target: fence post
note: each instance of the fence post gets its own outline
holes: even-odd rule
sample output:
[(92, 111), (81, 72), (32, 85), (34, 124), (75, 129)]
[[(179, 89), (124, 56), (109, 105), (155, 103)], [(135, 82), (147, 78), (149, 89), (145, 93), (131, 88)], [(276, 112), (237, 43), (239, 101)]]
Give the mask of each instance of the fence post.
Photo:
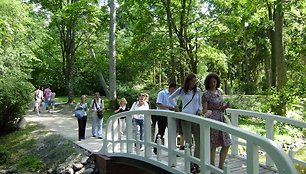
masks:
[[(231, 149), (231, 154), (237, 156), (238, 154), (238, 137), (236, 136), (231, 135), (232, 142)], [(238, 116), (240, 116), (236, 113), (231, 113), (231, 121), (232, 125), (238, 128)]]
[(258, 173), (259, 173), (259, 165), (258, 160), (259, 162), (258, 148), (259, 150), (258, 146), (253, 143), (254, 142), (248, 141), (247, 144), (247, 173), (253, 174)]
[(133, 144), (131, 140), (133, 139), (133, 127), (134, 129), (133, 125), (132, 120), (133, 115), (127, 115), (126, 118), (126, 125), (127, 139), (126, 137), (127, 143), (126, 142), (127, 146), (127, 153), (132, 153), (133, 146), (134, 142)]
[(200, 155), (201, 163), (200, 161), (201, 169), (201, 173), (208, 173), (210, 172), (205, 165), (210, 164), (210, 131), (210, 127), (204, 126), (204, 124), (200, 125), (200, 144)]
[[(172, 166), (173, 167), (177, 165), (176, 154), (175, 156), (174, 150), (176, 150), (176, 138), (168, 138), (168, 166)], [(176, 119), (172, 117), (169, 116), (170, 115), (170, 113), (167, 118), (168, 124), (168, 137), (176, 137)]]
[[(270, 139), (270, 140), (274, 141), (274, 120), (272, 120), (268, 118), (266, 120), (266, 138)], [(265, 156), (266, 158), (266, 166), (271, 167), (275, 166), (274, 165), (273, 161), (271, 159), (267, 154), (267, 152)]]

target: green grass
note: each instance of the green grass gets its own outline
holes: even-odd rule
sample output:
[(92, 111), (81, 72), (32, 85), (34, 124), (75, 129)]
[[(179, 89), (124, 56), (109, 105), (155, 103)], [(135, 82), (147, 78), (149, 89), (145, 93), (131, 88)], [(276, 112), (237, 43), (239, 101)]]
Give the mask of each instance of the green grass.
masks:
[(76, 154), (80, 151), (71, 141), (67, 140), (62, 137), (58, 135), (53, 134), (49, 132), (45, 131), (43, 126), (35, 124), (30, 124), (32, 125), (28, 125), (26, 129), (14, 132), (0, 137), (0, 170), (6, 170), (10, 173), (38, 173), (38, 171), (46, 171), (50, 169), (55, 169), (55, 167), (64, 162), (66, 158), (74, 154)]

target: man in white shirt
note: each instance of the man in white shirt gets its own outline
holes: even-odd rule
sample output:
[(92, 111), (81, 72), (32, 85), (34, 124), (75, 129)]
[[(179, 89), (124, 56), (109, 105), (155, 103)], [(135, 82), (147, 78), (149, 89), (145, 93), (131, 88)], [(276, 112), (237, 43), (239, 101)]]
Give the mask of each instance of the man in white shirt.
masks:
[[(159, 110), (170, 110), (174, 111), (175, 108), (173, 104), (170, 103), (169, 99), (168, 99), (171, 94), (175, 91), (177, 87), (176, 83), (170, 83), (169, 86), (169, 88), (161, 91), (158, 94), (156, 102), (157, 108)], [(157, 139), (160, 134), (160, 139), (161, 137), (162, 141), (165, 133), (165, 130), (167, 126), (167, 117), (157, 116), (156, 117), (158, 128), (158, 132), (155, 139), (155, 144), (157, 141)], [(157, 152), (157, 149), (155, 148), (154, 147), (153, 151), (156, 155)]]

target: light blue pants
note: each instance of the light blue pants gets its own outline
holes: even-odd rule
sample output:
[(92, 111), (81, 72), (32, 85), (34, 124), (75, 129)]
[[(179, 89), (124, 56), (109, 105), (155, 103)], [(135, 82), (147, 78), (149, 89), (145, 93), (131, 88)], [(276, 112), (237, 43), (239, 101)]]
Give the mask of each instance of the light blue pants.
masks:
[(193, 145), (192, 139), (192, 135), (193, 133), (194, 140), (194, 144), (195, 148), (194, 155), (195, 157), (200, 158), (200, 147), (199, 149), (200, 143), (200, 128), (199, 124), (195, 123), (187, 122), (189, 121), (182, 120), (181, 125), (182, 123), (183, 134), (185, 138), (185, 143), (188, 143), (190, 147), (192, 145)]
[(100, 119), (97, 116), (97, 112), (92, 112), (92, 135), (95, 136), (102, 137), (103, 119), (104, 118)]

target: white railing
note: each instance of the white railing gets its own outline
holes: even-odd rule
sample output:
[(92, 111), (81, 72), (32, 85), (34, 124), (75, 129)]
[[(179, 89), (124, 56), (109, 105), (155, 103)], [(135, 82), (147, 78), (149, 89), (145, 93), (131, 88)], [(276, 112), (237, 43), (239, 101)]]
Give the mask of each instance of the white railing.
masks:
[[(148, 110), (146, 111), (130, 111), (113, 115), (108, 119), (105, 134), (105, 138), (100, 153), (109, 156), (115, 156), (132, 158), (152, 164), (162, 168), (172, 173), (190, 173), (190, 162), (196, 163), (200, 166), (202, 174), (206, 174), (211, 172), (220, 174), (225, 173), (230, 173), (228, 164), (226, 162), (223, 171), (216, 167), (210, 164), (210, 128), (218, 129), (227, 132), (233, 136), (246, 141), (246, 150), (247, 174), (254, 174), (259, 173), (259, 159), (258, 150), (262, 149), (267, 152), (271, 159), (274, 163), (279, 173), (284, 174), (296, 174), (297, 172), (292, 162), (285, 152), (275, 143), (273, 141), (250, 132), (238, 128), (234, 126), (198, 116), (189, 114), (175, 112), (156, 110)], [(196, 123), (200, 125), (200, 137), (202, 137), (200, 141), (200, 159), (194, 157), (189, 155), (189, 150), (185, 149), (184, 153), (180, 152), (176, 147), (176, 119), (180, 119)], [(157, 143), (152, 142), (151, 133), (151, 115), (165, 116), (168, 120), (168, 143), (165, 145), (161, 145), (160, 141)], [(133, 114), (145, 114), (144, 125), (144, 140), (140, 142), (139, 138), (133, 138), (133, 131), (132, 118)], [(126, 130), (126, 137), (121, 136), (116, 126), (118, 118), (126, 116), (126, 121), (127, 125)], [(159, 148), (157, 155), (153, 155), (152, 152), (153, 147)], [(145, 148), (144, 151), (140, 151), (139, 147), (139, 143), (143, 144)], [(182, 164), (177, 160), (181, 158), (184, 158)], [(137, 144), (135, 149), (133, 144)], [(159, 153), (162, 149), (163, 153)], [(181, 157), (176, 157), (177, 154)]]
[[(270, 139), (270, 140), (274, 141), (274, 126), (275, 122), (279, 122), (291, 125), (300, 128), (306, 128), (306, 123), (302, 121), (300, 121), (293, 119), (284, 117), (277, 115), (273, 115), (271, 114), (252, 111), (235, 109), (228, 109), (225, 111), (231, 115), (231, 124), (236, 127), (240, 126), (239, 125), (239, 116), (256, 117), (265, 120), (266, 138)], [(238, 140), (238, 137), (234, 136), (232, 136), (232, 144), (231, 151), (232, 155), (238, 155), (238, 145), (242, 145), (246, 146), (244, 142)], [(293, 146), (290, 146), (290, 148), (288, 154), (294, 163), (297, 163), (303, 166), (306, 166), (306, 162), (299, 159), (294, 158)], [(272, 167), (274, 166), (273, 161), (268, 157), (270, 156), (266, 155), (266, 166)]]

